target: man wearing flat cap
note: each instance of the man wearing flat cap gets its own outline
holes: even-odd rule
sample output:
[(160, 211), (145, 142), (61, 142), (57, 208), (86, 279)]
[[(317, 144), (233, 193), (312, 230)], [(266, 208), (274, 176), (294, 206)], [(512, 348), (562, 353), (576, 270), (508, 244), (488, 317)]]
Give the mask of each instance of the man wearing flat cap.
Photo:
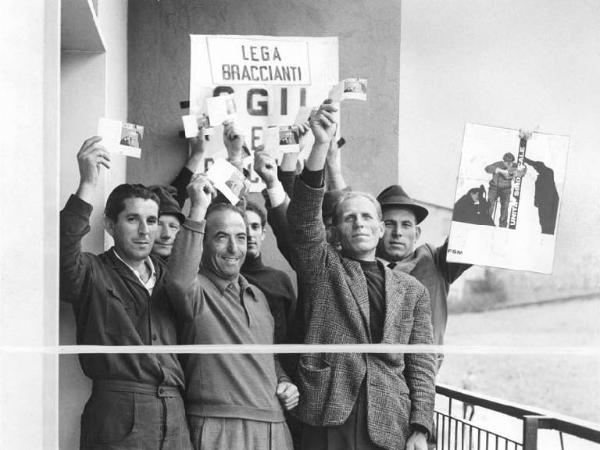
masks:
[[(451, 263), (446, 261), (448, 238), (441, 247), (435, 247), (430, 244), (416, 246), (421, 234), (420, 223), (428, 216), (428, 210), (414, 201), (400, 185), (391, 185), (382, 191), (377, 198), (382, 208), (383, 218), (385, 227), (384, 234), (378, 245), (377, 254), (378, 259), (393, 270), (410, 274), (419, 280), (428, 290), (430, 297), (431, 304), (434, 344), (442, 346), (447, 320), (447, 300), (450, 284), (456, 280), (470, 265)], [(441, 363), (443, 355), (438, 355), (438, 370)]]
[(152, 250), (152, 254), (166, 261), (171, 253), (176, 236), (181, 226), (185, 220), (185, 216), (182, 214), (180, 206), (174, 196), (177, 192), (176, 188), (172, 186), (165, 186), (155, 185), (148, 188), (157, 195), (160, 202), (158, 224), (158, 232)]

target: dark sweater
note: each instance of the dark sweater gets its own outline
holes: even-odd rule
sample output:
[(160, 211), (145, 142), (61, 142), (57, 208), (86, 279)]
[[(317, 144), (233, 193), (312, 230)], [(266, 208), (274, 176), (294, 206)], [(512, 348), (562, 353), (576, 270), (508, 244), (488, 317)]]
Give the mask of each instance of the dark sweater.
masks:
[(274, 341), (275, 344), (290, 343), (288, 332), (290, 321), (293, 316), (296, 302), (296, 298), (291, 280), (285, 272), (264, 265), (260, 256), (256, 258), (247, 257), (241, 269), (241, 274), (252, 284), (259, 288), (265, 295), (275, 322)]
[(384, 270), (382, 263), (378, 261), (358, 261), (360, 264), (366, 279), (369, 302), (370, 328), (372, 343), (381, 343), (383, 335), (383, 329), (385, 314), (385, 299), (384, 295), (385, 291)]

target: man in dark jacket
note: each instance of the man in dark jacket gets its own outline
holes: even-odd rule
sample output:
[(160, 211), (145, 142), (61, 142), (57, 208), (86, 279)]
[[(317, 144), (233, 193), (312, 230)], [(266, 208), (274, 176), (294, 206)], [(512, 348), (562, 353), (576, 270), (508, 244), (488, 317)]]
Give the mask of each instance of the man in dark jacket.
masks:
[[(311, 117), (311, 128), (315, 137), (315, 143), (302, 173), (294, 186), (295, 193), (289, 205), (288, 220), (293, 239), (297, 274), (302, 285), (308, 312), (305, 343), (310, 344), (354, 344), (371, 343), (430, 344), (432, 340), (429, 298), (426, 289), (411, 276), (387, 269), (375, 259), (376, 246), (383, 233), (380, 208), (376, 200), (366, 193), (348, 192), (335, 204), (333, 216), (334, 231), (341, 246), (341, 253), (327, 241), (322, 215), (323, 187), (323, 170), (329, 144), (335, 133), (335, 107), (326, 101)], [(426, 439), (432, 430), (435, 389), (434, 375), (436, 371), (432, 354), (372, 354), (338, 353), (301, 355), (298, 368), (300, 399), (297, 415), (304, 422), (302, 445), (303, 449), (398, 449), (419, 450), (427, 448)]]
[(265, 238), (266, 214), (262, 208), (249, 200), (246, 205), (247, 241), (247, 249), (246, 258), (240, 272), (248, 281), (261, 289), (266, 297), (275, 322), (274, 344), (290, 343), (288, 333), (289, 325), (294, 313), (296, 298), (291, 280), (285, 272), (265, 265), (262, 260), (261, 248)]
[[(385, 227), (384, 235), (378, 245), (377, 254), (379, 260), (392, 270), (409, 274), (413, 276), (427, 288), (431, 303), (431, 316), (433, 328), (433, 342), (437, 345), (442, 345), (448, 316), (447, 299), (450, 286), (470, 265), (450, 263), (446, 260), (448, 240), (440, 247), (435, 247), (430, 244), (416, 245), (421, 235), (419, 224), (428, 216), (428, 210), (414, 201), (400, 185), (391, 185), (380, 193), (377, 198), (382, 208)], [(438, 355), (438, 368), (441, 364), (443, 355)]]
[(494, 222), (489, 215), (489, 206), (486, 198), (484, 185), (480, 185), (479, 189), (475, 187), (468, 190), (466, 194), (461, 197), (455, 204), (453, 210), (452, 221), (467, 223), (478, 225), (483, 225), (494, 226)]
[[(76, 194), (71, 196), (60, 214), (60, 299), (72, 303), (76, 322), (77, 344), (92, 345), (173, 345), (177, 343), (173, 316), (164, 296), (166, 269), (160, 260), (150, 255), (158, 223), (158, 197), (143, 186), (123, 184), (114, 189), (107, 200), (105, 211), (105, 229), (114, 238), (114, 247), (99, 255), (82, 252), (81, 241), (90, 230), (89, 221), (92, 210), (91, 202), (97, 185), (101, 165), (110, 168), (110, 156), (99, 143), (102, 138), (94, 137), (84, 142), (78, 154), (80, 184)], [(84, 373), (93, 381), (92, 394), (85, 407), (81, 421), (81, 449), (190, 449), (191, 445), (181, 393), (183, 389), (183, 370), (174, 354), (80, 354), (80, 363)]]
[(525, 163), (532, 166), (538, 174), (535, 184), (534, 206), (538, 208), (538, 214), (542, 234), (554, 234), (558, 210), (559, 197), (554, 179), (554, 172), (551, 168), (547, 166), (541, 161), (536, 161), (524, 158)]

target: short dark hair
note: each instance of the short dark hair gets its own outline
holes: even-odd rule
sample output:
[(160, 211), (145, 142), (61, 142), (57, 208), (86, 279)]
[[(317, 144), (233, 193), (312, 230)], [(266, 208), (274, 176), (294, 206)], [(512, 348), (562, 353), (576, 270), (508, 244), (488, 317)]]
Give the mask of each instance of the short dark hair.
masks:
[(205, 215), (205, 219), (208, 220), (209, 216), (216, 212), (227, 211), (231, 211), (240, 215), (242, 218), (245, 224), (247, 223), (244, 211), (238, 207), (230, 203), (220, 202), (215, 202), (210, 204)]
[(508, 152), (503, 155), (503, 161), (508, 162), (514, 162), (515, 160), (515, 158), (513, 154), (509, 152)]
[(257, 204), (249, 200), (246, 204), (245, 210), (247, 211), (251, 211), (255, 213), (259, 216), (262, 228), (264, 229), (266, 225), (267, 220), (265, 210)]
[(157, 205), (157, 216), (158, 214), (158, 209), (160, 205), (160, 201), (157, 195), (142, 184), (125, 184), (120, 185), (113, 189), (108, 198), (105, 206), (104, 215), (113, 222), (117, 222), (118, 216), (125, 208), (125, 201), (130, 198), (140, 198), (146, 200), (153, 200)]

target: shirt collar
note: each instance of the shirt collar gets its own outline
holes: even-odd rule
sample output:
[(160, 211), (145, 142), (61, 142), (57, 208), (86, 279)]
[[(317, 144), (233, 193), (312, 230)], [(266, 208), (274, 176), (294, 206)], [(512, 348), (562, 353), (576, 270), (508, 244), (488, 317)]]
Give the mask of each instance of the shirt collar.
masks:
[(205, 276), (218, 288), (219, 292), (223, 295), (227, 289), (232, 290), (236, 293), (239, 293), (240, 291), (250, 293), (252, 297), (256, 298), (256, 294), (253, 289), (254, 287), (239, 273), (237, 280), (227, 280), (219, 277), (213, 272), (209, 270), (201, 264), (199, 272)]
[(116, 250), (113, 246), (113, 251), (114, 255), (134, 273), (144, 287), (151, 293), (156, 283), (157, 276), (154, 264), (149, 256), (144, 260), (144, 264), (148, 267), (150, 271), (150, 275), (147, 281), (145, 283), (142, 279), (140, 272), (135, 269), (122, 259), (116, 251)]

